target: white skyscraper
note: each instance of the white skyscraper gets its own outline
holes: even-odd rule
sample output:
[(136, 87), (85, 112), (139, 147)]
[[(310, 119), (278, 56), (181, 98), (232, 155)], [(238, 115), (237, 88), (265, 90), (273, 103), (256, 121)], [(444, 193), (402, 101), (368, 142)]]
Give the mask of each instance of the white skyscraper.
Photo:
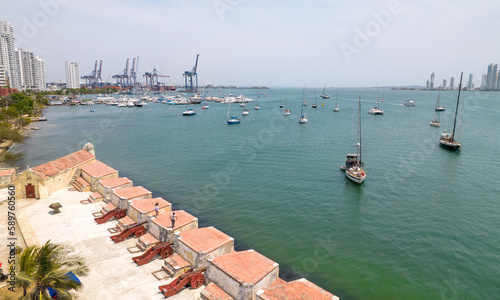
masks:
[(66, 61), (65, 63), (66, 77), (66, 87), (69, 88), (76, 89), (80, 88), (79, 78), (80, 80), (78, 63), (70, 61)]
[(474, 88), (473, 79), (473, 74), (471, 73), (470, 72), (469, 77), (468, 90), (472, 90)]
[(44, 65), (43, 60), (42, 60), (29, 51), (28, 50), (16, 49), (16, 62), (19, 68), (18, 70), (20, 81), (22, 84), (20, 88), (24, 90), (45, 90)]
[(431, 73), (430, 82), (430, 88), (431, 90), (434, 89), (435, 83), (435, 73), (433, 73), (435, 72)]
[(7, 87), (7, 80), (5, 70), (3, 65), (1, 63), (0, 65), (0, 88), (4, 88)]
[(6, 75), (9, 79), (10, 86), (13, 88), (20, 88), (21, 84), (19, 80), (18, 67), (16, 63), (16, 55), (14, 45), (14, 39), (13, 28), (9, 22), (4, 21), (0, 21), (0, 64), (2, 64)]
[(490, 90), (496, 90), (497, 86), (498, 74), (498, 64), (493, 64), (492, 70), (491, 83)]

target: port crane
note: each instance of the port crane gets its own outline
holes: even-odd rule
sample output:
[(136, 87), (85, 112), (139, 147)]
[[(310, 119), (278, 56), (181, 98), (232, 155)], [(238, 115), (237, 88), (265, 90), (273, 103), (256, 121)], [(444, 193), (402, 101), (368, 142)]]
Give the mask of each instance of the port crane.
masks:
[[(199, 54), (197, 54), (195, 65), (191, 71), (185, 71), (183, 75), (185, 79), (185, 90), (188, 91), (197, 91), (198, 89), (197, 69)], [(195, 85), (194, 87), (193, 80), (193, 76), (195, 79)], [(189, 85), (188, 83), (189, 81)]]
[(102, 81), (101, 74), (102, 76), (102, 61), (101, 59), (98, 70), (98, 62), (96, 59), (94, 69), (91, 73), (91, 74), (83, 76), (80, 78), (85, 80), (85, 84), (86, 86), (90, 86), (93, 88), (97, 87)]
[(147, 86), (153, 91), (158, 91), (162, 89), (163, 83), (159, 82), (159, 77), (164, 77), (169, 78), (170, 76), (162, 73), (155, 68), (154, 68), (152, 72), (147, 72), (142, 76), (145, 77), (146, 82), (146, 86)]

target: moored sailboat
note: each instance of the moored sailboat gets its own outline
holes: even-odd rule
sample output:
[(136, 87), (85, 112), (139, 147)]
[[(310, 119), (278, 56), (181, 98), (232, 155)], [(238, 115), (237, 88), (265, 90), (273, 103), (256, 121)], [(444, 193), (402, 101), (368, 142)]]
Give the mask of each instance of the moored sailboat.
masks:
[(325, 93), (326, 89), (326, 83), (323, 90), (323, 95), (322, 93), (321, 98), (326, 99), (330, 99), (330, 95), (328, 95)]
[(350, 180), (358, 184), (360, 184), (364, 181), (366, 177), (366, 173), (363, 168), (364, 164), (361, 159), (361, 102), (359, 97), (358, 122), (358, 142), (356, 146), (357, 150), (357, 154), (347, 154), (347, 158), (346, 165), (341, 167), (342, 170), (345, 170), (346, 177)]
[(459, 86), (458, 91), (457, 101), (455, 114), (454, 118), (454, 122), (452, 134), (448, 133), (445, 129), (441, 136), (439, 142), (442, 147), (452, 150), (456, 151), (460, 150), (461, 146), (461, 143), (456, 140), (456, 126), (458, 110), (459, 106), (460, 94), (462, 86), (462, 82), (463, 72), (461, 74)]
[(336, 104), (334, 109), (332, 110), (335, 112), (339, 112), (340, 110), (338, 107), (338, 89), (337, 87), (336, 94)]
[(383, 115), (383, 111), (379, 109), (379, 101), (378, 86), (377, 89), (377, 106), (371, 109), (370, 109), (368, 113), (374, 115)]
[(230, 112), (231, 102), (229, 102), (228, 112), (227, 117), (227, 124), (230, 125), (235, 124), (239, 124), (241, 120), (241, 118), (231, 116), (230, 118)]

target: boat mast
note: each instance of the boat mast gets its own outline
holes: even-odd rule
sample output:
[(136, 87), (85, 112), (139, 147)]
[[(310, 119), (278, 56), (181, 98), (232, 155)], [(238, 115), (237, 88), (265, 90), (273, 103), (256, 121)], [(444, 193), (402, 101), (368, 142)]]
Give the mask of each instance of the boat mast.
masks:
[(358, 148), (359, 164), (361, 167), (361, 161), (362, 163), (361, 156), (361, 105), (360, 98), (359, 96), (359, 101), (358, 118), (358, 137), (359, 143)]
[(454, 141), (455, 132), (456, 126), (456, 122), (458, 110), (459, 104), (460, 95), (462, 83), (463, 72), (462, 71), (459, 86), (459, 90), (458, 94), (457, 101), (456, 109), (454, 122), (453, 131), (451, 138), (451, 141)]
[(377, 109), (379, 109), (379, 97), (378, 84), (377, 85)]

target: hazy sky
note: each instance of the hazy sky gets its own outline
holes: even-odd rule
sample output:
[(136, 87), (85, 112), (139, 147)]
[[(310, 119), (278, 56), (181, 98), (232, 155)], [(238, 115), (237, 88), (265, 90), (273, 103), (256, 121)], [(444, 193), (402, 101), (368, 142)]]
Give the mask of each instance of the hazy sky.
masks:
[(140, 57), (139, 70), (140, 75), (155, 68), (171, 76), (169, 83), (183, 83), (182, 73), (193, 68), (196, 54), (200, 54), (198, 73), (199, 83), (280, 86), (332, 86), (423, 85), (434, 70), (438, 84), (452, 76), (459, 77), (461, 70), (467, 75), (473, 73), (476, 86), (491, 62), (500, 62), (500, 41), (498, 37), (500, 2), (491, 0), (391, 1), (346, 1), (312, 0), (307, 1), (237, 0), (140, 0), (14, 0), (0, 0), (0, 19), (11, 23), (17, 36), (16, 47), (33, 51), (44, 60), (47, 81), (65, 79), (64, 61), (71, 60), (79, 63), (81, 76), (92, 72), (95, 60), (103, 60), (103, 80), (123, 71), (127, 58)]

